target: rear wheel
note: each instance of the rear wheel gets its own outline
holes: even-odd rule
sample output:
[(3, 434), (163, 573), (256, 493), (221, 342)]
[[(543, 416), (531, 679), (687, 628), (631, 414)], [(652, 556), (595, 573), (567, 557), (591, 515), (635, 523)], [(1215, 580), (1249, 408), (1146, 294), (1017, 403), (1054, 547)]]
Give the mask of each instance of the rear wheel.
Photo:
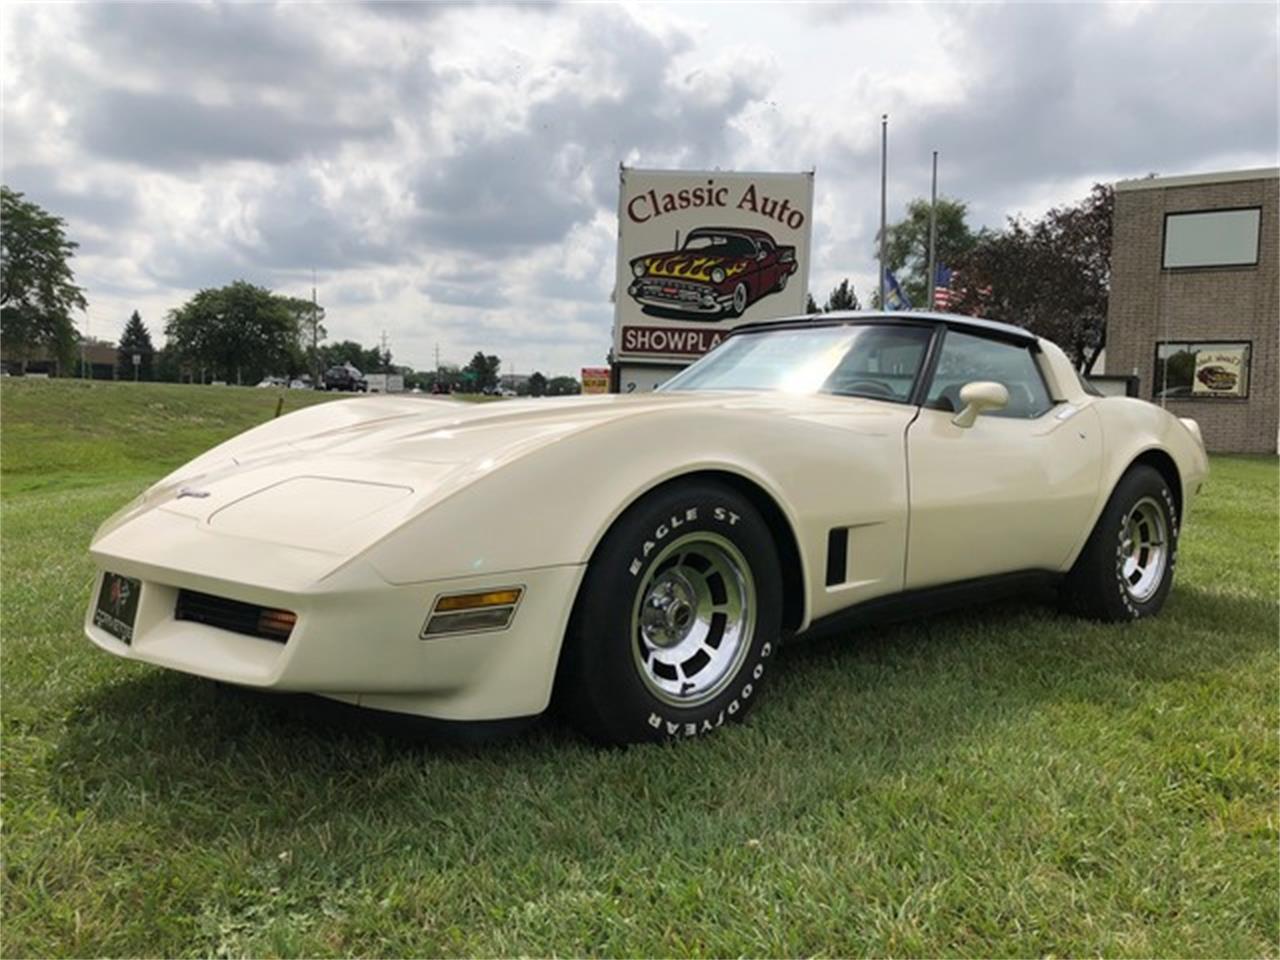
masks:
[(1162, 475), (1151, 466), (1139, 465), (1131, 468), (1119, 481), (1063, 587), (1063, 603), (1068, 610), (1093, 619), (1108, 621), (1132, 620), (1159, 613), (1172, 586), (1179, 533), (1177, 510), (1173, 495)]
[(766, 523), (749, 501), (728, 487), (706, 482), (682, 482), (655, 492), (631, 508), (607, 534), (588, 567), (567, 639), (556, 693), (578, 729), (599, 742), (618, 743), (696, 736), (741, 718), (760, 695), (768, 660), (776, 649), (781, 621), (781, 577), (776, 551)]

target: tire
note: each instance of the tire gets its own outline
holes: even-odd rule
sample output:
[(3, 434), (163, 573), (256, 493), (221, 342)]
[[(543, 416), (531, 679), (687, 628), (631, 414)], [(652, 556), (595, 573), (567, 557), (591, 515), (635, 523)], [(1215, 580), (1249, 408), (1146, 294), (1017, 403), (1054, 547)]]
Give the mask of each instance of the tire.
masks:
[(780, 292), (786, 289), (789, 276), (789, 273), (783, 272), (781, 275), (774, 288), (775, 292)]
[(1145, 465), (1132, 466), (1120, 479), (1063, 586), (1062, 597), (1064, 609), (1082, 616), (1106, 622), (1128, 621), (1156, 615), (1163, 606), (1173, 583), (1179, 533), (1179, 520), (1175, 500), (1167, 482), (1156, 469)]
[(781, 630), (781, 573), (776, 549), (767, 524), (749, 501), (732, 489), (708, 481), (675, 482), (645, 497), (621, 516), (604, 538), (588, 566), (571, 621), (557, 681), (557, 702), (580, 732), (599, 743), (616, 744), (694, 737), (741, 719), (760, 697), (769, 659), (776, 651)]
[(738, 283), (734, 290), (730, 311), (731, 316), (736, 317), (741, 316), (749, 304), (749, 291), (744, 283)]

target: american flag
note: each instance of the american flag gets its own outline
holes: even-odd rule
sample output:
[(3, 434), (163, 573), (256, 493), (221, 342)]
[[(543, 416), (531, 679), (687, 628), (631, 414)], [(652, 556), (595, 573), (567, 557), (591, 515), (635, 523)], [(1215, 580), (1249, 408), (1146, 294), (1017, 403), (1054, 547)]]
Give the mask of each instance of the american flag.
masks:
[(935, 309), (949, 310), (956, 298), (951, 288), (953, 277), (953, 271), (940, 263), (936, 268), (933, 293), (933, 305)]
[[(954, 270), (942, 265), (938, 265), (936, 271), (933, 298), (934, 309), (953, 311), (964, 295), (970, 292), (969, 288), (962, 286), (960, 279)], [(978, 296), (984, 303), (991, 295), (993, 288), (989, 285), (976, 289)]]

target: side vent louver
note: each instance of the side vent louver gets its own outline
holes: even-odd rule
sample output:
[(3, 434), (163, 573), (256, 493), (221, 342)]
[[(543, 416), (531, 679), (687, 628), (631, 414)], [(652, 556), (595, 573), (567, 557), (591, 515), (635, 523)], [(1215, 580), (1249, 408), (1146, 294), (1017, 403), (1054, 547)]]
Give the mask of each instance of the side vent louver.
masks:
[(848, 527), (839, 527), (830, 529), (828, 536), (826, 576), (826, 586), (832, 586), (845, 582), (847, 577)]

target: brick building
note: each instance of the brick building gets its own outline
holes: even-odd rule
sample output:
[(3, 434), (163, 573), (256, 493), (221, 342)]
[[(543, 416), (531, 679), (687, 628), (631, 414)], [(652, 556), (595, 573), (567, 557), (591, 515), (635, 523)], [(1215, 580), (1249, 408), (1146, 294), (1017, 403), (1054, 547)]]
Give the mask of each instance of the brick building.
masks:
[(1210, 451), (1276, 452), (1280, 441), (1280, 171), (1275, 168), (1125, 181), (1116, 184), (1111, 286), (1107, 330), (1106, 373), (1137, 376), (1140, 395), (1199, 422)]

